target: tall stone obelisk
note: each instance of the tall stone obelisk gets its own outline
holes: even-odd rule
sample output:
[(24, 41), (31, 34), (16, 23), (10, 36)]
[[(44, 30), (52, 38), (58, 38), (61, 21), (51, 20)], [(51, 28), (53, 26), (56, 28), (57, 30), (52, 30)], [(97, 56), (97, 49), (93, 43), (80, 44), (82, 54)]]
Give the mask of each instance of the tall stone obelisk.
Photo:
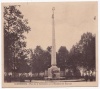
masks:
[(60, 67), (59, 69), (56, 65), (56, 51), (55, 38), (55, 26), (54, 13), (55, 8), (53, 6), (52, 11), (53, 11), (52, 18), (52, 47), (51, 60), (51, 66), (48, 70), (48, 78), (53, 79), (59, 79), (60, 77)]
[(54, 12), (55, 8), (53, 6), (52, 11), (53, 11), (52, 18), (52, 53), (51, 57), (52, 55), (51, 60), (51, 64), (52, 66), (56, 66), (56, 51), (55, 38), (55, 25), (54, 16)]

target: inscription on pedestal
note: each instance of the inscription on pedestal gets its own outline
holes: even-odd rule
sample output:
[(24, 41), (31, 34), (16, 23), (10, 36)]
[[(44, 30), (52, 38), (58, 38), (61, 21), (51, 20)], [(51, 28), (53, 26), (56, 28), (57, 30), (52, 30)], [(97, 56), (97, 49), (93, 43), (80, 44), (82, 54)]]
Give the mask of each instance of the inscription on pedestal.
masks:
[(60, 77), (60, 68), (59, 68), (56, 66), (51, 66), (48, 70), (48, 77), (52, 79), (59, 79)]

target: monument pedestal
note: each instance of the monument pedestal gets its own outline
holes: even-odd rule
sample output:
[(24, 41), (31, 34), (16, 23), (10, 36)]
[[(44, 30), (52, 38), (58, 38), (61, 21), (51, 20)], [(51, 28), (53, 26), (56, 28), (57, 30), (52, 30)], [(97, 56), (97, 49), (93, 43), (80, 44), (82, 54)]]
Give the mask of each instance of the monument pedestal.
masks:
[(60, 79), (60, 68), (59, 68), (56, 66), (51, 66), (48, 70), (48, 79)]

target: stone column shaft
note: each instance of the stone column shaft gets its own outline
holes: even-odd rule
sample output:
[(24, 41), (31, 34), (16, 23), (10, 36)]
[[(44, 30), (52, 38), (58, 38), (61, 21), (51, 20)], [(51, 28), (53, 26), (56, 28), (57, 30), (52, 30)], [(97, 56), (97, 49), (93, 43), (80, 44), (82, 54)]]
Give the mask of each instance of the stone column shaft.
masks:
[(52, 18), (52, 53), (51, 64), (52, 66), (56, 66), (56, 51), (55, 38), (55, 25), (54, 16), (54, 12), (55, 8), (53, 6), (52, 11), (53, 11)]

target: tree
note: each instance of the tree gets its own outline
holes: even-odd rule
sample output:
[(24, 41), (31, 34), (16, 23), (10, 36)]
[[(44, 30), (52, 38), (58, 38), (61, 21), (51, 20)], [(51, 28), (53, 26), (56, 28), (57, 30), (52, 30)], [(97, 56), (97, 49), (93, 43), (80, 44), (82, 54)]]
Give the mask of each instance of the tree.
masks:
[(95, 60), (96, 62), (95, 57), (95, 37), (92, 33), (88, 32), (86, 33), (84, 33), (81, 37), (80, 41), (75, 45), (71, 48), (69, 55), (69, 59), (68, 64), (71, 69), (75, 69), (72, 71), (77, 71), (75, 70), (79, 67), (82, 67), (86, 69), (87, 70), (95, 70)]
[(57, 66), (64, 70), (66, 66), (66, 63), (68, 59), (68, 51), (65, 46), (61, 46), (58, 51), (57, 56)]
[(91, 34), (93, 33), (88, 32), (86, 33), (85, 33), (81, 36), (81, 40), (79, 41), (79, 45), (82, 45), (82, 50), (83, 48), (82, 53), (82, 59), (81, 62), (82, 60), (82, 65), (86, 68), (88, 69), (86, 70), (94, 70), (95, 68), (96, 63), (95, 52), (95, 35)]
[(51, 65), (51, 56), (50, 51), (51, 47), (47, 47), (47, 50), (43, 50), (40, 46), (37, 46), (34, 50), (32, 60), (32, 72), (34, 73), (38, 73), (38, 75), (39, 77), (39, 73), (42, 72), (43, 72), (48, 69)]
[[(24, 16), (22, 14), (20, 10), (19, 12), (18, 8), (21, 6), (17, 6), (18, 5), (14, 6), (4, 6), (4, 11), (3, 15), (4, 19), (4, 70), (7, 72), (12, 71), (12, 68), (14, 72), (17, 68), (18, 63), (17, 60), (18, 62), (17, 58), (18, 60), (21, 56), (18, 55), (23, 51), (23, 50), (26, 46), (26, 42), (24, 40), (26, 37), (22, 34), (26, 32), (28, 33), (30, 31), (30, 27), (26, 24), (28, 24), (28, 21), (26, 20), (24, 20)], [(22, 57), (21, 59), (23, 59)]]
[(17, 72), (20, 73), (29, 73), (31, 71), (31, 67), (30, 64), (28, 64), (30, 60), (28, 56), (30, 55), (27, 55), (31, 53), (30, 52), (29, 53), (30, 49), (26, 49), (22, 51), (19, 55), (20, 59), (19, 57), (16, 61), (17, 63), (17, 70), (18, 68)]
[(47, 49), (47, 50), (51, 55), (51, 52), (52, 46), (48, 46)]
[(38, 75), (39, 77), (39, 73), (42, 71), (43, 71), (44, 68), (43, 57), (44, 50), (39, 46), (37, 46), (34, 51), (32, 62), (32, 68), (33, 66), (32, 70), (34, 73), (38, 73)]
[(81, 63), (80, 59), (81, 61), (81, 54), (82, 56), (80, 49), (78, 42), (76, 45), (73, 45), (70, 51), (69, 56), (68, 65), (70, 65), (70, 67), (75, 67), (80, 66), (80, 61)]
[(44, 53), (44, 70), (47, 70), (50, 66), (51, 68), (51, 46), (48, 46), (45, 52)]

